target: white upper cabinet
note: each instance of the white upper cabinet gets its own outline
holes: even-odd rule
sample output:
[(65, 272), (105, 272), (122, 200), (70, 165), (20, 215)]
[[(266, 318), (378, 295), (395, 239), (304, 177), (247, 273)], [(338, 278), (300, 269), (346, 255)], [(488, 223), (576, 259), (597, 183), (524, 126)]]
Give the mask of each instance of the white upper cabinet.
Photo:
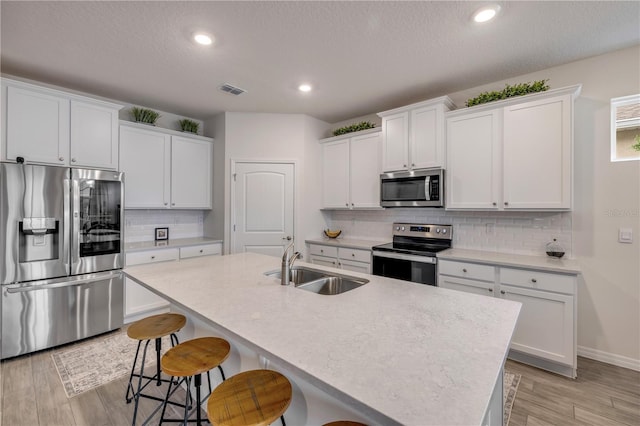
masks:
[(447, 208), (466, 209), (497, 209), (500, 198), (500, 175), (501, 149), (500, 115), (498, 111), (484, 111), (476, 113), (452, 117), (447, 120), (448, 163), (446, 172), (445, 199)]
[(176, 136), (172, 136), (171, 149), (171, 208), (195, 208), (210, 209), (212, 205), (212, 155), (213, 147), (211, 142)]
[(146, 129), (120, 125), (120, 169), (125, 175), (125, 208), (144, 208), (148, 209), (161, 208), (166, 208), (170, 207), (171, 135)]
[(3, 159), (14, 162), (17, 157), (23, 157), (27, 163), (48, 164), (64, 166), (96, 168), (118, 170), (118, 110), (123, 106), (116, 104), (17, 81), (2, 79), (3, 105), (7, 114), (3, 116)]
[(380, 208), (380, 147), (381, 141), (379, 129), (371, 129), (322, 140), (323, 148), (323, 207), (329, 209), (361, 209)]
[(447, 96), (418, 103), (388, 111), (377, 113), (382, 119), (382, 171), (386, 172), (436, 167), (444, 167), (446, 162), (444, 130), (444, 113), (453, 108), (453, 103)]
[(349, 138), (343, 140), (327, 143), (323, 147), (323, 203), (325, 208), (349, 208), (350, 204), (349, 193)]
[(447, 113), (447, 141), (446, 209), (536, 210), (571, 210), (572, 204), (573, 100), (579, 95), (580, 85), (500, 101)]
[(504, 107), (504, 135), (503, 204), (504, 208), (521, 209), (539, 208), (550, 209), (571, 209), (572, 144), (572, 97), (568, 94), (545, 99)]
[(71, 116), (70, 148), (71, 166), (80, 166), (103, 169), (118, 169), (118, 109), (90, 102), (71, 100), (70, 108)]
[(127, 122), (122, 122), (120, 128), (120, 161), (121, 169), (125, 174), (125, 207), (129, 209), (137, 208), (150, 209), (178, 208), (183, 209), (212, 209), (212, 139), (199, 136), (190, 137), (174, 134), (172, 130), (150, 129), (146, 125)]

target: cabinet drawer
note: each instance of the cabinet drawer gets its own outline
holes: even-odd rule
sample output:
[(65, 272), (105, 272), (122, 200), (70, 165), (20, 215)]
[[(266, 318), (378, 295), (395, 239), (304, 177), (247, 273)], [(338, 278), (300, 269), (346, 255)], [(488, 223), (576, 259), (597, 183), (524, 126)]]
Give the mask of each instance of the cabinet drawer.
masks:
[(184, 247), (180, 248), (180, 259), (195, 257), (211, 255), (216, 255), (221, 254), (221, 244), (206, 244), (208, 245), (203, 245), (188, 247)]
[(315, 255), (333, 257), (338, 257), (338, 248), (336, 247), (320, 245), (312, 245), (314, 244), (310, 245), (310, 254)]
[(456, 276), (464, 278), (495, 282), (495, 267), (489, 265), (485, 265), (466, 262), (462, 262), (443, 260), (439, 260), (438, 263), (439, 273), (447, 275)]
[(526, 270), (507, 268), (500, 268), (500, 284), (507, 284), (522, 287), (569, 294), (574, 294), (575, 290), (576, 276), (549, 273), (532, 270)]
[(350, 260), (362, 262), (371, 263), (371, 252), (367, 250), (355, 249), (339, 247), (338, 252), (338, 257), (342, 260)]
[(126, 253), (126, 265), (131, 266), (141, 264), (160, 262), (173, 260), (177, 260), (179, 257), (179, 251), (177, 248), (171, 249), (153, 250), (130, 253)]

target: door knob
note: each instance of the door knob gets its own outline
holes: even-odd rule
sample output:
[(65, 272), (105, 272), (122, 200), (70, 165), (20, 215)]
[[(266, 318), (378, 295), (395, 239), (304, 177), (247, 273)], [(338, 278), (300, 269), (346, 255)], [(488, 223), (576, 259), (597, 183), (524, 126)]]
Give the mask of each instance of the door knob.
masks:
[(285, 236), (287, 237), (283, 237), (282, 240), (285, 240), (290, 241), (292, 239), (291, 236)]

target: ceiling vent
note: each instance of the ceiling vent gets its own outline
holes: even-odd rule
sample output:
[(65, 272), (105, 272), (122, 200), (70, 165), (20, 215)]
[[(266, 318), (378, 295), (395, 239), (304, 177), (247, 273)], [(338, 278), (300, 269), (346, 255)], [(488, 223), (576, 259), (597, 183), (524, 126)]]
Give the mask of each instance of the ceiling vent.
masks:
[(231, 85), (226, 83), (218, 88), (222, 91), (237, 96), (241, 94), (246, 92), (245, 90)]

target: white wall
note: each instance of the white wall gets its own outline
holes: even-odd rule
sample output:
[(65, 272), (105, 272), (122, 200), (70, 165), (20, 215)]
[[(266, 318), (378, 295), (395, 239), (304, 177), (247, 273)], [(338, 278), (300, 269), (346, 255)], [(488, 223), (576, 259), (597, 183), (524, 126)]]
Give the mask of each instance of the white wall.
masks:
[(128, 243), (134, 242), (155, 241), (155, 227), (165, 227), (169, 228), (169, 237), (171, 240), (181, 238), (190, 238), (201, 237), (203, 234), (203, 211), (197, 210), (160, 210), (125, 210), (125, 242)]
[[(610, 163), (610, 98), (640, 93), (640, 45), (627, 49), (458, 92), (449, 95), (456, 104), (463, 107), (466, 100), (484, 91), (502, 89), (505, 83), (511, 84), (548, 78), (552, 89), (582, 83), (582, 95), (575, 101), (574, 121), (574, 210), (568, 214), (559, 214), (560, 232), (572, 241), (569, 245), (572, 253), (580, 263), (583, 275), (578, 291), (578, 354), (640, 370), (640, 161)], [(365, 213), (360, 216), (334, 212), (329, 217), (333, 223), (349, 226), (358, 233), (380, 226), (386, 226), (396, 218), (406, 218), (410, 213), (393, 211), (383, 214)], [(482, 232), (482, 223), (495, 221), (494, 233), (502, 232), (501, 214), (466, 214), (445, 212), (442, 217), (438, 212), (434, 220), (455, 222), (479, 221), (476, 237)], [(529, 218), (532, 224), (542, 218), (543, 227), (520, 232), (539, 232), (547, 238), (554, 216), (532, 214), (519, 217), (526, 222)], [(488, 237), (484, 244), (495, 247), (496, 251), (511, 251), (513, 246), (505, 240)], [(623, 227), (633, 229), (634, 239), (632, 244), (617, 243), (618, 230)], [(477, 243), (461, 240), (456, 243), (482, 248), (482, 238)], [(430, 215), (415, 213), (417, 220)], [(570, 235), (566, 235), (566, 226), (571, 228)], [(364, 221), (366, 225), (355, 225)]]
[[(321, 201), (321, 164), (320, 147), (317, 141), (326, 131), (328, 124), (304, 115), (296, 114), (238, 113), (226, 112), (217, 117), (213, 124), (217, 127), (212, 131), (216, 140), (224, 140), (224, 178), (223, 182), (224, 200), (223, 238), (225, 242), (225, 253), (229, 253), (230, 229), (230, 166), (232, 160), (255, 160), (290, 161), (295, 162), (295, 211), (294, 238), (297, 242), (296, 249), (305, 252), (304, 241), (310, 234), (317, 237), (325, 226), (323, 218), (319, 210)], [(211, 223), (207, 222), (206, 230), (220, 227), (221, 217), (216, 217)], [(219, 128), (224, 128), (224, 135), (220, 134)], [(214, 186), (221, 185), (214, 178)]]
[(225, 210), (225, 167), (226, 163), (225, 156), (225, 114), (219, 114), (214, 117), (205, 121), (204, 125), (207, 132), (207, 136), (214, 138), (213, 151), (213, 183), (212, 210), (204, 212), (204, 236), (210, 237), (223, 240), (223, 251), (227, 247), (228, 242), (225, 238), (224, 220)]

